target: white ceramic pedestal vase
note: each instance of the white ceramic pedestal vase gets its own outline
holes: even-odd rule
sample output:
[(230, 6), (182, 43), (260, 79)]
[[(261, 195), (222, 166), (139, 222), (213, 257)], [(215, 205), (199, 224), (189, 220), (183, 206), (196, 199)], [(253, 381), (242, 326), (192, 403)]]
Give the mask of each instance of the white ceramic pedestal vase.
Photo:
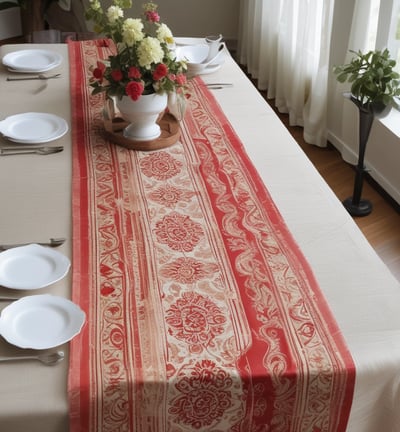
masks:
[(148, 141), (156, 139), (160, 136), (161, 132), (159, 125), (157, 123), (158, 116), (166, 109), (168, 97), (166, 92), (163, 94), (158, 94), (142, 95), (137, 101), (133, 101), (129, 96), (123, 96), (122, 99), (117, 99), (116, 105), (123, 118), (130, 123), (124, 130), (124, 137), (136, 141)]

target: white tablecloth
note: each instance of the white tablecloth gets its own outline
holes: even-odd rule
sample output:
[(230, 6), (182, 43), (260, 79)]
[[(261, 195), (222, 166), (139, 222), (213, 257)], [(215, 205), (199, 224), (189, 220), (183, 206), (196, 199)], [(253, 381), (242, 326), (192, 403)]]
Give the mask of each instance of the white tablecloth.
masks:
[[(206, 82), (232, 82), (234, 87), (214, 91), (215, 96), (241, 139), (292, 233), (310, 264), (343, 333), (357, 368), (356, 388), (348, 428), (348, 432), (400, 431), (400, 293), (400, 285), (377, 256), (354, 222), (298, 146), (272, 110), (231, 58), (227, 56), (224, 65), (212, 74), (202, 76)], [(16, 156), (0, 157), (0, 243), (43, 241), (51, 237), (67, 237), (67, 242), (58, 250), (71, 256), (71, 136), (70, 132), (56, 143), (65, 146), (64, 152), (49, 156)], [(5, 363), (0, 365), (0, 431), (56, 432), (68, 430), (67, 373), (67, 360), (55, 367), (46, 367), (38, 363)], [(53, 49), (64, 55), (64, 63), (53, 72), (61, 72), (62, 78), (45, 81), (6, 82), (6, 77), (11, 74), (2, 66), (0, 71), (1, 119), (14, 114), (31, 111), (55, 113), (70, 122), (68, 56), (67, 45), (39, 46)], [(69, 276), (54, 285), (39, 291), (70, 297), (71, 279)], [(22, 351), (0, 339), (0, 356)], [(13, 50), (28, 48), (23, 45), (1, 47), (0, 56)], [(9, 290), (2, 288), (0, 294), (10, 294)], [(1, 139), (1, 146), (10, 144)], [(68, 354), (68, 344), (62, 347)]]

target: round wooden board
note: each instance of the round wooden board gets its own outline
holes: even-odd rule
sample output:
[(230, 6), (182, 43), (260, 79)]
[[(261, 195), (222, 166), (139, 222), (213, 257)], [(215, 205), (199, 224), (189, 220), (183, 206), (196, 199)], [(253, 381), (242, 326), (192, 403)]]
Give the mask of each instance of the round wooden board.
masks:
[(123, 136), (123, 129), (129, 124), (120, 117), (115, 117), (111, 120), (105, 119), (104, 123), (105, 127), (105, 132), (108, 139), (118, 145), (133, 150), (148, 151), (157, 150), (168, 147), (176, 143), (180, 136), (180, 128), (178, 120), (171, 113), (164, 113), (158, 122), (161, 129), (161, 134), (157, 139), (146, 141), (138, 141), (129, 139)]

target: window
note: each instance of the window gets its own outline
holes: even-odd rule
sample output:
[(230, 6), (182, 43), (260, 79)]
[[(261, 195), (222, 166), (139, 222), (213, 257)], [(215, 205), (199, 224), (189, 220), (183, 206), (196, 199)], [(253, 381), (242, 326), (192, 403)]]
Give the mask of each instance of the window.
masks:
[(391, 57), (397, 61), (396, 69), (400, 74), (400, 0), (374, 0), (372, 1), (380, 3), (379, 8), (379, 14), (376, 37), (376, 49), (383, 49), (387, 47), (391, 53)]

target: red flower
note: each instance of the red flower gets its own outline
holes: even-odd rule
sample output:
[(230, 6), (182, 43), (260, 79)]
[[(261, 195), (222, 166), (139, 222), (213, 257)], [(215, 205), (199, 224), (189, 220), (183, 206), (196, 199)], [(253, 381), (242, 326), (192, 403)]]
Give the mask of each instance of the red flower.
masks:
[(97, 67), (93, 70), (93, 74), (94, 78), (95, 78), (101, 82), (102, 82), (104, 76), (104, 72), (106, 68), (105, 64), (101, 62), (97, 61)]
[(153, 76), (154, 80), (159, 80), (166, 76), (168, 73), (168, 69), (166, 65), (162, 63), (160, 64), (158, 64), (153, 73)]
[(125, 90), (127, 95), (131, 97), (131, 99), (135, 101), (139, 99), (143, 92), (144, 88), (143, 84), (141, 82), (131, 81), (126, 86)]
[(120, 71), (122, 70), (114, 70), (111, 72), (111, 76), (114, 81), (118, 81), (117, 82), (122, 80), (123, 76), (122, 72)]
[(141, 77), (141, 73), (139, 69), (133, 66), (129, 68), (128, 74), (128, 78), (133, 79), (139, 79)]
[(158, 13), (155, 11), (148, 11), (145, 13), (148, 21), (153, 22), (158, 22), (160, 21), (160, 17)]

